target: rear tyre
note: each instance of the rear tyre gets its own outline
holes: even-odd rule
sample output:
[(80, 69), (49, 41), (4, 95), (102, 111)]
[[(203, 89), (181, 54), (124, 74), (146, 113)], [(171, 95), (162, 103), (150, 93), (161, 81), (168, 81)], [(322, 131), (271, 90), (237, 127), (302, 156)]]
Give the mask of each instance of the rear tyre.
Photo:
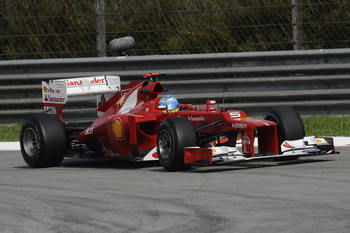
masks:
[(277, 123), (278, 142), (279, 148), (279, 153), (281, 153), (281, 147), (282, 143), (286, 140), (294, 140), (303, 139), (305, 135), (305, 132), (303, 123), (300, 116), (294, 109), (290, 107), (284, 106), (285, 107), (281, 107), (275, 108), (271, 110), (266, 114), (265, 119)]
[(60, 120), (56, 116), (43, 114), (33, 116), (27, 119), (23, 124), (20, 135), (20, 142), (21, 150), (23, 158), (28, 165), (35, 168), (58, 166), (63, 160), (63, 156), (67, 149), (67, 139), (65, 131), (65, 128)]
[(177, 171), (186, 170), (190, 168), (190, 166), (184, 164), (184, 156), (185, 152), (184, 148), (192, 146), (198, 146), (198, 135), (193, 125), (187, 118), (179, 117), (172, 117), (164, 120), (161, 124), (158, 131), (157, 138), (157, 151), (160, 163), (166, 171)]

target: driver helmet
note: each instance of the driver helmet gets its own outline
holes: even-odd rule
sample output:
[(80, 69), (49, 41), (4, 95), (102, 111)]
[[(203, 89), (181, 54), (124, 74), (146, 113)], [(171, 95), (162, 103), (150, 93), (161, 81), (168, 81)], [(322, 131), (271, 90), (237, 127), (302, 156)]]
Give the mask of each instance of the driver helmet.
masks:
[(159, 102), (159, 105), (166, 105), (167, 107), (167, 111), (165, 110), (162, 112), (175, 112), (179, 110), (179, 104), (177, 100), (174, 96), (170, 95), (166, 95), (162, 97)]

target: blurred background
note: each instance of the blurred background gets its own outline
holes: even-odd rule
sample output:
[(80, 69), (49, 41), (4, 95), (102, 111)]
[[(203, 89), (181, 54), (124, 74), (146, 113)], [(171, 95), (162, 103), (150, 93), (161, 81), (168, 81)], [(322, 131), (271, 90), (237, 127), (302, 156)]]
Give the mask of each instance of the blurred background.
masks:
[(108, 42), (114, 38), (132, 35), (136, 42), (136, 47), (132, 50), (131, 55), (220, 53), (230, 52), (269, 51), (285, 50), (346, 48), (350, 46), (350, 1), (338, 0), (256, 0), (250, 1), (240, 0), (89, 0), (0, 0), (0, 39), (1, 43), (0, 52), (0, 60), (55, 58), (97, 57), (116, 56), (108, 47)]

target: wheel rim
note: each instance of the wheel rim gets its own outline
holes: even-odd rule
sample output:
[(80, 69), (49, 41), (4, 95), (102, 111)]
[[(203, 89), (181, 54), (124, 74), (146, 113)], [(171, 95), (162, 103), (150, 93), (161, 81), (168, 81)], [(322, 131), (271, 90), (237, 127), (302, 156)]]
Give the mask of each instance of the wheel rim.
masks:
[(35, 131), (31, 128), (27, 128), (24, 133), (23, 136), (23, 146), (26, 153), (29, 157), (31, 157), (35, 156), (38, 152), (40, 148), (40, 144), (38, 140), (38, 137)]
[(172, 149), (172, 138), (168, 131), (164, 130), (163, 130), (160, 135), (159, 138), (159, 151), (162, 158), (167, 159), (168, 159), (171, 153)]

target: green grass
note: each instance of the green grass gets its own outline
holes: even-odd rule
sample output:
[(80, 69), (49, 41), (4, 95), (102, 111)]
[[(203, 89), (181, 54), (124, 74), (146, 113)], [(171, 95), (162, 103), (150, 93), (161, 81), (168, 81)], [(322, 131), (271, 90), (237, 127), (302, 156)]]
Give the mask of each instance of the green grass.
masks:
[[(302, 118), (304, 123), (306, 135), (309, 136), (350, 136), (350, 116), (328, 116), (310, 116)], [(21, 125), (17, 124), (12, 126), (0, 126), (0, 141), (19, 141), (19, 137)]]
[(16, 124), (12, 126), (0, 126), (0, 141), (5, 142), (15, 141), (19, 141), (20, 134), (21, 124)]
[(350, 136), (350, 116), (325, 116), (319, 115), (321, 116), (314, 116), (304, 117), (302, 118), (304, 123), (305, 131), (308, 136)]

